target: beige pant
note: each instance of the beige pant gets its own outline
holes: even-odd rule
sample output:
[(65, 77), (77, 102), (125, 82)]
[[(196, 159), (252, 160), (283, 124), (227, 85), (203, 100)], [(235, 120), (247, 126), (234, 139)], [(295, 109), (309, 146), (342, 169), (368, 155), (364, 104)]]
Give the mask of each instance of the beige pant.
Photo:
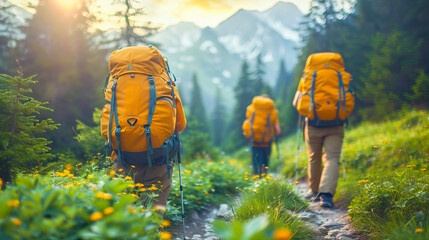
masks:
[(170, 178), (168, 178), (167, 171), (167, 165), (162, 165), (160, 166), (144, 167), (140, 166), (136, 166), (134, 170), (134, 183), (142, 183), (146, 189), (150, 188), (153, 185), (158, 188), (157, 192), (159, 193), (158, 197), (154, 199), (149, 199), (147, 195), (142, 195), (141, 198), (144, 205), (147, 205), (150, 200), (154, 207), (155, 206), (166, 208), (167, 202), (168, 197), (170, 192), (172, 180), (173, 168), (170, 169)]
[[(308, 184), (310, 189), (314, 192), (321, 192), (335, 194), (337, 184), (339, 175), (340, 154), (341, 154), (342, 143), (344, 135), (344, 130), (343, 126), (330, 127), (316, 128), (307, 124), (305, 131), (305, 139), (307, 147), (309, 160), (308, 169)], [(323, 172), (322, 169), (322, 150), (324, 147), (323, 162)]]
[[(172, 180), (173, 172), (173, 168), (170, 169), (170, 178), (168, 178), (167, 171), (167, 165), (163, 165), (159, 166), (154, 166), (150, 167), (146, 166), (135, 166), (135, 168), (128, 167), (125, 172), (131, 171), (131, 177), (132, 175), (135, 183), (143, 183), (146, 190), (141, 196), (142, 203), (146, 206), (151, 203), (155, 206), (166, 209), (167, 201), (170, 192)], [(147, 196), (153, 191), (149, 189), (154, 185), (158, 190), (153, 190), (159, 194), (157, 198), (151, 199)], [(114, 169), (116, 170), (120, 168), (118, 164), (115, 164)]]

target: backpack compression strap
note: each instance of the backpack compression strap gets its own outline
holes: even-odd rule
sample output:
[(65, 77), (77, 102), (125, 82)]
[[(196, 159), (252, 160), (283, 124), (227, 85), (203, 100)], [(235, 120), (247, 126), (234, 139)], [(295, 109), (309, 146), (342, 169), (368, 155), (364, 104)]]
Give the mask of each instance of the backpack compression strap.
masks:
[[(116, 88), (118, 79), (116, 79), (113, 84), (111, 90), (112, 88), (111, 109), (111, 114), (110, 121), (111, 123), (112, 114), (114, 115), (116, 128), (115, 132), (116, 138), (117, 136), (118, 152), (118, 156), (117, 158), (120, 165), (126, 166), (126, 165), (122, 158), (122, 154), (121, 150), (120, 139), (121, 128), (119, 124), (118, 116), (117, 111), (116, 92)], [(108, 130), (111, 131), (111, 126), (109, 122), (110, 129)], [(109, 138), (110, 136), (111, 132), (110, 134), (109, 132)]]
[[(265, 137), (267, 132), (267, 130), (270, 135), (269, 130), (270, 132), (270, 114), (268, 114), (267, 117), (267, 122), (265, 130), (262, 136), (262, 143), (265, 143)], [(270, 139), (267, 143), (269, 143), (271, 139), (271, 136)]]
[(147, 152), (148, 162), (148, 166), (151, 167), (152, 165), (152, 161), (151, 156), (153, 153), (152, 143), (151, 138), (151, 132), (150, 127), (156, 104), (156, 91), (155, 86), (154, 79), (152, 75), (151, 75), (149, 76), (148, 76), (150, 87), (149, 107), (149, 111), (147, 123), (144, 127), (145, 128), (145, 132), (147, 139), (147, 143), (148, 147)]
[(250, 147), (252, 147), (253, 143), (253, 137), (254, 135), (253, 126), (255, 114), (255, 110), (252, 114), (252, 117), (250, 121), (250, 129), (251, 133), (250, 142)]

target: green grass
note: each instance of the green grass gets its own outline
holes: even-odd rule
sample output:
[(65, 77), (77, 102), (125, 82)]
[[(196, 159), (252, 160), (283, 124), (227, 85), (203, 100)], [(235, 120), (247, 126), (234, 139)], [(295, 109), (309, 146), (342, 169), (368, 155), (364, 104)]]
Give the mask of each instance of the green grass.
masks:
[(256, 217), (264, 215), (268, 216), (268, 221), (276, 227), (274, 228), (282, 228), (290, 230), (294, 236), (294, 239), (307, 239), (312, 238), (313, 233), (304, 223), (296, 217), (296, 212), (306, 209), (308, 207), (308, 203), (300, 198), (294, 191), (293, 186), (289, 183), (283, 180), (279, 181), (269, 176), (268, 177), (258, 181), (251, 187), (244, 190), (242, 195), (233, 206), (234, 217), (233, 218), (233, 222), (248, 222)]

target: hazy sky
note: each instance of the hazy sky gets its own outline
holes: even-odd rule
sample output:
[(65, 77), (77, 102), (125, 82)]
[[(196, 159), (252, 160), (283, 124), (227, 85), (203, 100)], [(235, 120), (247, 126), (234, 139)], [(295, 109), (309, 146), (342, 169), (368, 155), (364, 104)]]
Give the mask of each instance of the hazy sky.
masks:
[[(137, 2), (134, 7), (139, 8), (143, 8), (146, 15), (140, 20), (145, 22), (150, 21), (163, 27), (183, 21), (193, 22), (201, 27), (209, 26), (214, 27), (240, 9), (257, 10), (263, 11), (273, 6), (279, 0), (134, 0)], [(98, 6), (93, 10), (98, 12), (97, 16), (105, 16), (107, 24), (99, 26), (101, 29), (110, 28), (114, 23), (109, 22), (109, 15), (117, 10), (117, 6), (111, 4), (112, 0), (94, 0)], [(307, 13), (309, 9), (310, 0), (285, 0), (285, 2), (293, 2), (303, 13)], [(10, 0), (11, 2), (21, 6), (25, 5), (26, 0)], [(56, 0), (69, 4), (75, 0)], [(30, 0), (30, 2), (37, 3), (39, 0)]]

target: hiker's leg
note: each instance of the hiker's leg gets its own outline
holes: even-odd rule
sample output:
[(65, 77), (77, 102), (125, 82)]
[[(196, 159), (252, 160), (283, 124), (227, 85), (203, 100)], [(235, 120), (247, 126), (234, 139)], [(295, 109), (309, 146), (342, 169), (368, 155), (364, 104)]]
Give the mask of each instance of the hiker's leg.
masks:
[(252, 148), (252, 157), (254, 172), (255, 175), (260, 174), (261, 172), (262, 158), (263, 152), (261, 148), (262, 147), (258, 147), (254, 146)]
[(268, 171), (270, 155), (271, 155), (271, 144), (268, 145), (270, 146), (265, 147), (264, 150), (264, 161), (263, 163), (264, 167), (263, 172), (266, 173)]
[(328, 128), (328, 134), (324, 140), (324, 144), (325, 153), (323, 157), (324, 165), (320, 186), (320, 192), (335, 194), (337, 184), (339, 175), (340, 156), (344, 134), (343, 126), (338, 126), (336, 127)]
[(305, 140), (307, 148), (308, 156), (309, 160), (308, 161), (308, 185), (312, 192), (319, 192), (319, 187), (321, 175), (321, 159), (322, 155), (323, 135), (323, 130), (321, 129), (310, 126), (307, 125), (305, 129)]
[(173, 168), (170, 169), (171, 176), (172, 177), (168, 178), (167, 171), (167, 165), (162, 165), (160, 166), (154, 166), (150, 167), (144, 166), (136, 166), (135, 171), (136, 172), (134, 178), (135, 183), (140, 183), (144, 184), (144, 188), (146, 189), (145, 193), (149, 193), (149, 188), (154, 187), (158, 188), (158, 190), (154, 190), (160, 195), (154, 199), (149, 199), (147, 194), (141, 195), (141, 200), (145, 206), (151, 202), (155, 206), (166, 207), (168, 196), (170, 192), (171, 184), (172, 180)]

